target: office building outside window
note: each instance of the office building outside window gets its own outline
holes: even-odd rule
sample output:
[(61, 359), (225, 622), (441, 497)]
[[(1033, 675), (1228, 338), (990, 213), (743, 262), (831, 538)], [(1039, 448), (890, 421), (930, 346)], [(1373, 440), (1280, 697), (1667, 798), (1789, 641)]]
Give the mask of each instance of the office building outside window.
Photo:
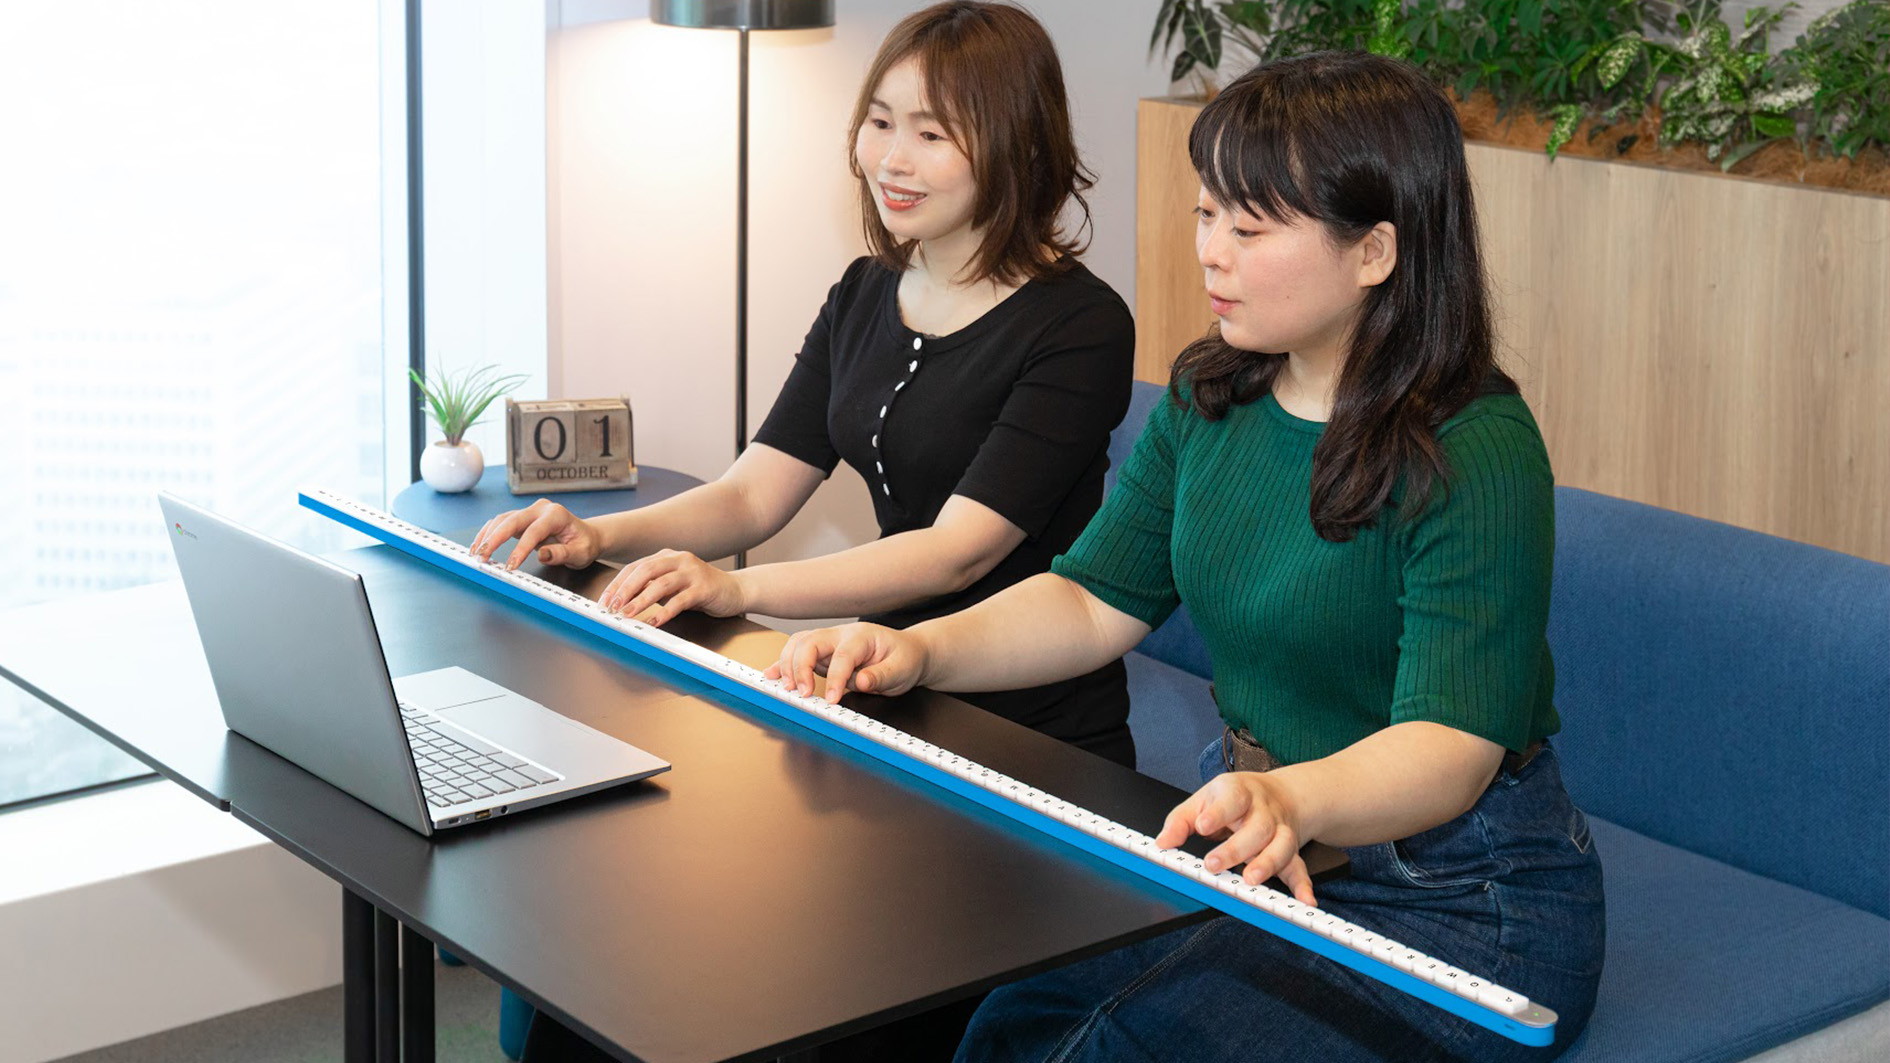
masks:
[[(384, 343), (387, 276), (405, 269), (384, 254), (384, 94), (400, 95), (399, 41), (384, 42), (384, 13), (378, 0), (94, 0), (0, 6), (0, 116), (7, 161), (0, 168), (0, 502), (12, 560), (0, 568), (0, 608), (109, 591), (176, 576), (154, 496), (165, 488), (311, 550), (343, 546), (343, 532), (294, 508), (295, 488), (312, 483), (383, 501), (391, 447), (405, 463), (406, 437), (389, 433), (389, 403), (404, 404), (388, 363), (407, 354)], [(145, 773), (144, 768), (8, 683), (0, 683), (0, 808)]]

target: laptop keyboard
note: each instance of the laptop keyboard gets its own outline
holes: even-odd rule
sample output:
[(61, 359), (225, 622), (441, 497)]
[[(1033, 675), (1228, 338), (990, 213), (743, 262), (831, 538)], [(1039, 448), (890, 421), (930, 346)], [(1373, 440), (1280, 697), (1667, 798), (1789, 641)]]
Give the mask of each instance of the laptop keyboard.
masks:
[(428, 805), (445, 808), (461, 803), (529, 789), (561, 780), (561, 775), (483, 741), (462, 730), (447, 726), (434, 714), (402, 703), (399, 709)]

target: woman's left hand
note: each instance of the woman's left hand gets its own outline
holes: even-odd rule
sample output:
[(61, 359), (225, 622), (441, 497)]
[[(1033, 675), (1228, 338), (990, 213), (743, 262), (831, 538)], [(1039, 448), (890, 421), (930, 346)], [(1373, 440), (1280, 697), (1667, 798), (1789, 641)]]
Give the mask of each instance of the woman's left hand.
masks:
[(599, 596), (600, 605), (629, 617), (641, 617), (645, 610), (653, 610), (644, 621), (658, 627), (685, 609), (694, 609), (717, 617), (737, 615), (748, 611), (745, 589), (738, 577), (684, 551), (664, 550), (625, 566)]
[(1204, 857), (1208, 870), (1217, 872), (1245, 862), (1244, 880), (1257, 886), (1277, 875), (1299, 901), (1310, 906), (1315, 904), (1309, 872), (1298, 851), (1304, 842), (1288, 785), (1274, 776), (1256, 772), (1227, 772), (1213, 779), (1169, 813), (1154, 843), (1163, 849), (1178, 846), (1192, 834), (1224, 839)]

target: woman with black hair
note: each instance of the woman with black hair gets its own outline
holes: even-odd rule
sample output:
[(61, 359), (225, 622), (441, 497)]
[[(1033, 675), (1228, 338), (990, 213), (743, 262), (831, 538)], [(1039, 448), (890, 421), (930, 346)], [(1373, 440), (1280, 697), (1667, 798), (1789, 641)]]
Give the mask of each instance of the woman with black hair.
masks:
[[(1204, 786), (1169, 814), (1156, 843), (1171, 848), (1195, 833), (1220, 839), (1206, 863), (1260, 884), (1277, 875), (1300, 900), (1541, 1001), (1559, 1013), (1555, 1049), (1528, 1048), (1232, 918), (1217, 919), (995, 991), (980, 1009), (959, 1051), (960, 1060), (1381, 1060), (1550, 1058), (1581, 1031), (1592, 1008), (1604, 943), (1600, 868), (1582, 814), (1567, 799), (1547, 737), (1559, 729), (1546, 633), (1553, 539), (1552, 478), (1541, 436), (1514, 383), (1496, 367), (1470, 187), (1455, 110), (1408, 64), (1362, 54), (1323, 53), (1262, 66), (1238, 79), (1204, 109), (1189, 137), (1201, 183), (1197, 248), (1218, 329), (1186, 350), (1104, 508), (1051, 570), (961, 613), (898, 632), (864, 624), (795, 635), (773, 671), (805, 691), (824, 667), (830, 688), (896, 694), (918, 684), (951, 692), (1042, 682), (1123, 654), (1185, 601), (1210, 650), (1226, 735), (1203, 752)], [(1351, 874), (1313, 889), (1297, 850), (1310, 839), (1347, 848)]]

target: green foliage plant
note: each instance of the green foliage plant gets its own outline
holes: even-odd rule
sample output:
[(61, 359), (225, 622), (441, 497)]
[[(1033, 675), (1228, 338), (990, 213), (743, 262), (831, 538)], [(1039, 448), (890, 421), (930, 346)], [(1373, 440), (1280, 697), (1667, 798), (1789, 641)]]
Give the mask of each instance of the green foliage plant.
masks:
[(1809, 156), (1819, 146), (1841, 157), (1852, 158), (1867, 145), (1890, 146), (1890, 0), (1851, 3), (1824, 14), (1810, 24), (1793, 47), (1780, 54), (1780, 63), (1796, 80), (1814, 83), (1818, 88), (1802, 112), (1800, 144)]
[(410, 368), (409, 375), (424, 397), (430, 418), (442, 432), (448, 445), (458, 446), (466, 433), (479, 419), (492, 402), (529, 378), (526, 374), (499, 375), (496, 366), (483, 366), (457, 373), (442, 370), (429, 381)]
[(1587, 119), (1592, 137), (1611, 124), (1639, 121), (1657, 107), (1662, 146), (1698, 142), (1725, 169), (1775, 140), (1794, 136), (1809, 155), (1819, 146), (1850, 158), (1866, 146), (1890, 146), (1890, 0), (1856, 0), (1816, 20), (1796, 44), (1775, 56), (1768, 53), (1768, 36), (1795, 5), (1750, 8), (1738, 32), (1725, 23), (1719, 0), (1277, 0), (1228, 4), (1211, 0), (1162, 0), (1150, 46), (1174, 54), (1173, 81), (1194, 73), (1205, 80), (1227, 58), (1270, 60), (1321, 49), (1362, 49), (1406, 59), (1466, 100), (1480, 89), (1495, 98), (1500, 119), (1525, 110), (1553, 123), (1545, 151), (1553, 158)]
[(1670, 144), (1693, 140), (1705, 145), (1708, 160), (1720, 160), (1726, 169), (1771, 140), (1796, 136), (1797, 127), (1791, 112), (1809, 102), (1817, 90), (1815, 82), (1793, 79), (1767, 51), (1768, 32), (1797, 4), (1791, 2), (1776, 11), (1758, 5), (1747, 10), (1744, 29), (1736, 37), (1720, 16), (1718, 0), (1698, 0), (1678, 12), (1678, 29), (1682, 35), (1671, 51), (1675, 79), (1660, 96), (1662, 143)]

